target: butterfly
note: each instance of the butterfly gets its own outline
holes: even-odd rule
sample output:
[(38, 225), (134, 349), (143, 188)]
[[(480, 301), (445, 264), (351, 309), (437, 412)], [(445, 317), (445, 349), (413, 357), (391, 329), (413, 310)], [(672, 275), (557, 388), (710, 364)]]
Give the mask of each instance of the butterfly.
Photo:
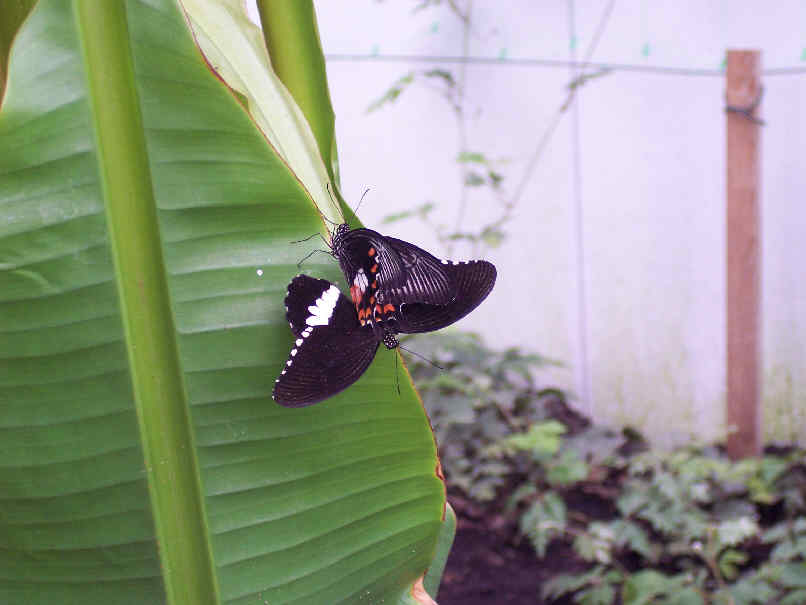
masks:
[[(391, 319), (397, 320), (397, 332), (418, 332), (436, 330), (456, 321), (471, 311), (483, 300), (493, 287), (496, 277), (495, 267), (487, 261), (458, 262), (438, 259), (428, 252), (406, 241), (382, 235), (370, 229), (351, 229), (345, 222), (337, 226), (331, 238), (331, 251), (338, 261), (349, 286), (360, 324), (374, 325)], [(408, 309), (407, 317), (396, 313), (402, 305), (426, 305)]]
[(452, 285), (454, 297), (448, 304), (440, 305), (419, 302), (394, 304), (388, 303), (393, 308), (373, 309), (369, 317), (357, 310), (356, 305), (329, 281), (299, 274), (290, 282), (285, 300), (287, 321), (295, 338), (294, 346), (275, 384), (272, 397), (278, 403), (287, 407), (301, 407), (311, 405), (337, 394), (358, 380), (373, 360), (381, 341), (389, 350), (400, 346), (395, 334), (433, 331), (454, 323), (478, 306), (490, 292), (495, 282), (496, 273), (494, 265), (483, 260), (446, 265), (445, 273)]

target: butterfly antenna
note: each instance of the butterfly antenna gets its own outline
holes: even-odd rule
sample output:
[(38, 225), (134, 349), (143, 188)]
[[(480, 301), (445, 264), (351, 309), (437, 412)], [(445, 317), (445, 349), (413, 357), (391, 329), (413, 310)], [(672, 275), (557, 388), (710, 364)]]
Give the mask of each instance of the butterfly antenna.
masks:
[(357, 214), (357, 212), (361, 205), (366, 195), (370, 190), (371, 189), (367, 188), (362, 195), (358, 205), (356, 207), (353, 211), (354, 214)]
[(399, 346), (400, 348), (413, 355), (419, 358), (437, 368), (441, 370), (446, 369), (432, 360), (414, 351), (400, 345)]
[[(341, 206), (338, 201), (333, 194), (329, 187), (329, 183), (330, 182), (326, 183), (326, 188), (331, 198), (334, 202), (340, 213), (342, 217), (342, 221), (343, 223), (347, 222), (342, 211)], [(324, 219), (330, 223), (335, 226), (338, 224), (334, 222), (323, 216)]]

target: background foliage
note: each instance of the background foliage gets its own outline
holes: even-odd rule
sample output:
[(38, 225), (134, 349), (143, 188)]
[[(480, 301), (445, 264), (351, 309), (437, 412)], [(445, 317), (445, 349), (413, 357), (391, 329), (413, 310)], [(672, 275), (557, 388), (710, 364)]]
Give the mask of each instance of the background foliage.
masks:
[(479, 518), (491, 534), (498, 533), (513, 544), (524, 538), (534, 546), (536, 571), (544, 557), (565, 557), (564, 569), (542, 585), (542, 597), (547, 603), (701, 605), (757, 605), (802, 603), (806, 597), (806, 452), (797, 448), (769, 448), (765, 457), (729, 462), (719, 447), (694, 445), (670, 451), (650, 450), (640, 435), (628, 428), (616, 431), (593, 425), (566, 405), (564, 393), (535, 385), (531, 370), (551, 361), (537, 355), (525, 355), (517, 350), (490, 351), (476, 335), (455, 333), (409, 337), (406, 346), (432, 357), (445, 371), (413, 357), (409, 364), (425, 401), (437, 435), (450, 498), (462, 518)]

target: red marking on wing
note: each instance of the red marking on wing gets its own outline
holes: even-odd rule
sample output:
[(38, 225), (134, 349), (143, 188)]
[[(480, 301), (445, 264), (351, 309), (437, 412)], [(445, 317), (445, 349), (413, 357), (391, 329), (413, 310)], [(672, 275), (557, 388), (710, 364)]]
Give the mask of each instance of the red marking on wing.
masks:
[(378, 269), (378, 265), (377, 263), (369, 270), (373, 273), (376, 273)]
[(350, 287), (350, 292), (352, 300), (356, 306), (359, 302), (362, 294), (361, 290), (358, 285), (354, 285)]
[(376, 251), (375, 251), (374, 247), (371, 247), (368, 252), (368, 254), (370, 257), (375, 255)]
[(385, 306), (384, 304), (383, 311), (384, 313), (396, 311), (394, 305), (390, 304), (386, 304)]

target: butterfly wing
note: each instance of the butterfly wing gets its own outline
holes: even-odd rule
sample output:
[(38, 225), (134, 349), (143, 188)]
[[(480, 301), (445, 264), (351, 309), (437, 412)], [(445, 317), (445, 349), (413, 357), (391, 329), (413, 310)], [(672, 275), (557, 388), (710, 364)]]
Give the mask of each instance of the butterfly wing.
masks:
[(351, 294), (360, 320), (365, 318), (377, 302), (382, 305), (421, 302), (435, 304), (447, 304), (455, 298), (455, 288), (445, 268), (449, 261), (441, 261), (426, 251), (405, 241), (383, 236), (369, 229), (356, 229), (348, 232), (340, 238), (337, 254), (342, 270), (351, 289)]
[(396, 252), (402, 267), (402, 279), (393, 284), (381, 283), (379, 291), (381, 302), (396, 304), (416, 302), (443, 305), (450, 303), (457, 296), (457, 290), (452, 278), (452, 274), (448, 269), (450, 265), (449, 261), (441, 261), (428, 252), (410, 243), (387, 236), (384, 241)]
[(404, 268), (401, 260), (393, 248), (388, 245), (384, 236), (372, 230), (360, 228), (348, 231), (343, 237), (337, 254), (341, 268), (348, 283), (352, 284), (355, 277), (359, 270), (363, 271), (370, 283), (375, 280), (382, 285), (397, 285), (405, 279), (403, 272)]
[(446, 305), (435, 305), (423, 303), (403, 303), (386, 323), (390, 328), (399, 333), (418, 333), (438, 330), (454, 323), (475, 309), (488, 295), (495, 284), (497, 273), (495, 266), (487, 261), (471, 261), (443, 266), (456, 288), (456, 298)]
[(286, 299), (287, 317), (296, 339), (288, 359), (274, 386), (273, 399), (285, 407), (301, 407), (313, 404), (328, 398), (345, 389), (356, 381), (367, 369), (374, 357), (380, 341), (370, 328), (361, 328), (354, 307), (336, 286), (325, 280), (299, 275), (289, 285)]

